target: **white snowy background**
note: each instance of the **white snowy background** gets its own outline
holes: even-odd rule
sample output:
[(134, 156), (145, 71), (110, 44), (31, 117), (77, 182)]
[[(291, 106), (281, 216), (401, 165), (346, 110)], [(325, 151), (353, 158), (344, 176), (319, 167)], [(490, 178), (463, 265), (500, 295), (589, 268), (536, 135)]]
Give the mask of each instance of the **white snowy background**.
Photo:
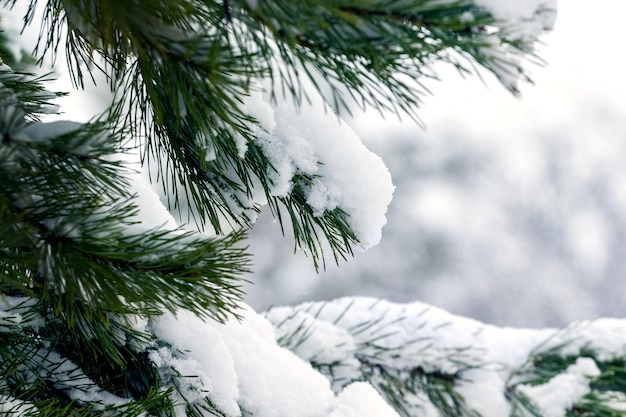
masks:
[(413, 122), (387, 116), (385, 121), (372, 111), (349, 121), (370, 149), (382, 157), (391, 173), (396, 188), (380, 244), (337, 267), (330, 261), (325, 272), (316, 275), (311, 260), (299, 254), (294, 256), (292, 241), (281, 238), (278, 225), (268, 216), (256, 225), (250, 243), (255, 256), (255, 272), (247, 289), (249, 302), (258, 309), (310, 300), (324, 300), (346, 295), (366, 295), (402, 302), (418, 300), (493, 324), (537, 327), (564, 325), (574, 320), (626, 315), (626, 290), (623, 285), (626, 267), (626, 81), (623, 75), (626, 68), (626, 28), (622, 21), (626, 8), (622, 1), (601, 0), (592, 4), (581, 0), (560, 1), (555, 31), (544, 36), (540, 53), (547, 63), (542, 67), (528, 65), (536, 85), (522, 85), (522, 99), (511, 97), (491, 76), (462, 78), (453, 70), (440, 67), (441, 82), (428, 83), (432, 92), (420, 114), (428, 129), (423, 130)]

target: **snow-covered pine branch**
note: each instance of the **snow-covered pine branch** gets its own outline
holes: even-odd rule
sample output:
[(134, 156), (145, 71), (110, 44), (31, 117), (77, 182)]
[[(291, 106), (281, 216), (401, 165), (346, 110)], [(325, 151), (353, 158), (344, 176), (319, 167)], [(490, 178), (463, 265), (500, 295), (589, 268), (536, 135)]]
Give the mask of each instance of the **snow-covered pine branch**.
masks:
[[(626, 389), (624, 321), (607, 319), (573, 325), (565, 330), (502, 329), (460, 318), (421, 304), (397, 305), (378, 300), (355, 298), (272, 309), (262, 317), (243, 304), (240, 281), (250, 264), (240, 239), (265, 204), (281, 222), (293, 226), (296, 243), (320, 263), (325, 243), (337, 259), (377, 243), (393, 188), (385, 167), (325, 105), (341, 113), (354, 105), (414, 114), (425, 92), (419, 85), (420, 77), (434, 77), (429, 65), (442, 61), (472, 73), (476, 63), (495, 74), (509, 90), (516, 92), (519, 78), (526, 79), (520, 58), (533, 57), (536, 38), (554, 23), (555, 6), (553, 1), (421, 0), (200, 1), (32, 0), (24, 11), (16, 0), (4, 3), (16, 10), (2, 15), (42, 24), (36, 58), (65, 49), (73, 81), (78, 87), (97, 70), (105, 72), (115, 98), (107, 112), (90, 123), (40, 121), (57, 110), (42, 81), (3, 64), (0, 70), (0, 347), (0, 415), (62, 416), (67, 415), (276, 417), (427, 416), (521, 416), (623, 415)], [(128, 166), (134, 156), (152, 174), (161, 197)], [(15, 67), (20, 62), (1, 36), (0, 58)], [(194, 219), (204, 233), (182, 223)]]
[[(242, 320), (231, 319), (224, 323), (201, 319), (189, 311), (179, 310), (176, 316), (169, 313), (147, 320), (128, 317), (134, 331), (145, 336), (132, 342), (132, 346), (153, 364), (160, 377), (159, 391), (168, 395), (169, 406), (175, 416), (204, 415), (275, 417), (284, 416), (321, 417), (378, 416), (461, 417), (472, 416), (495, 417), (600, 415), (617, 417), (626, 412), (626, 320), (608, 319), (575, 323), (564, 329), (544, 329), (540, 330), (500, 328), (453, 315), (433, 307), (419, 303), (402, 305), (369, 298), (346, 298), (329, 302), (307, 303), (299, 306), (274, 308), (261, 316), (245, 306), (238, 312)], [(42, 371), (37, 378), (50, 383), (87, 407), (123, 413), (130, 407), (129, 400), (102, 390), (68, 359), (55, 354), (39, 352), (37, 358), (54, 371)], [(40, 319), (23, 315), (31, 301), (11, 297), (4, 300), (1, 327), (21, 328), (25, 333), (41, 325)], [(5, 402), (3, 411), (24, 409), (26, 404), (13, 398)], [(57, 380), (63, 373), (73, 376), (69, 381)]]
[(511, 417), (534, 416), (548, 417), (586, 415), (621, 416), (626, 410), (626, 338), (624, 334), (626, 320), (604, 319), (575, 323), (564, 329), (525, 329), (501, 328), (460, 317), (421, 303), (399, 304), (368, 298), (345, 298), (327, 302), (307, 303), (293, 307), (273, 308), (264, 315), (275, 326), (278, 343), (294, 352), (328, 378), (338, 392), (354, 381), (367, 381), (403, 416), (456, 416)]

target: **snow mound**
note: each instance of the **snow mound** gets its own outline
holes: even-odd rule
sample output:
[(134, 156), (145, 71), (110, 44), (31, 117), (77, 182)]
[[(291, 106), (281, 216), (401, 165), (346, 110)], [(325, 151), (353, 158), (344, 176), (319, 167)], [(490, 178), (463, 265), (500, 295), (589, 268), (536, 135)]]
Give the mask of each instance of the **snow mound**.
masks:
[[(180, 311), (177, 315), (167, 314), (152, 321), (149, 327), (158, 340), (150, 356), (166, 381), (177, 388), (177, 399), (199, 404), (208, 399), (219, 411), (230, 417), (253, 415), (257, 417), (320, 417), (324, 416), (343, 417), (393, 417), (397, 415), (376, 392), (372, 387), (366, 384), (352, 384), (336, 396), (331, 389), (329, 381), (321, 374), (312, 368), (310, 364), (276, 343), (274, 330), (269, 321), (249, 309), (239, 311), (242, 317), (241, 321), (234, 319), (222, 324), (211, 320), (204, 321), (186, 311)], [(176, 411), (178, 417), (187, 416), (185, 408), (181, 406)]]

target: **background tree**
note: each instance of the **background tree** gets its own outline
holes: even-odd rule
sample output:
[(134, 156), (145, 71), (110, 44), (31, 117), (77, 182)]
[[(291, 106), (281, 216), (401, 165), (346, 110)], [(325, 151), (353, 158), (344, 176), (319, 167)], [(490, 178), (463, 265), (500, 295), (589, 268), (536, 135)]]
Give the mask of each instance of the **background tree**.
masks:
[[(40, 61), (64, 47), (73, 83), (80, 88), (96, 72), (103, 71), (116, 97), (106, 113), (90, 123), (41, 120), (58, 111), (52, 102), (59, 94), (44, 90), (45, 78), (20, 72), (4, 41), (0, 109), (0, 253), (2, 301), (0, 343), (0, 411), (7, 415), (174, 415), (178, 416), (297, 415), (477, 415), (481, 402), (468, 399), (468, 372), (479, 368), (493, 372), (510, 415), (551, 415), (555, 402), (541, 402), (541, 386), (556, 389), (562, 375), (573, 400), (557, 402), (558, 413), (619, 415), (624, 389), (624, 344), (617, 336), (610, 346), (567, 343), (561, 338), (547, 350), (523, 350), (528, 361), (505, 361), (506, 371), (490, 369), (497, 361), (477, 362), (472, 340), (403, 329), (398, 322), (420, 323), (421, 312), (389, 306), (389, 314), (367, 300), (338, 301), (327, 318), (321, 306), (303, 306), (282, 313), (271, 310), (265, 320), (244, 306), (239, 281), (251, 262), (239, 242), (263, 205), (267, 205), (282, 225), (292, 227), (297, 247), (307, 251), (316, 266), (324, 265), (324, 244), (336, 260), (377, 243), (393, 187), (380, 161), (364, 150), (349, 130), (330, 115), (324, 128), (304, 136), (288, 119), (305, 122), (282, 106), (295, 106), (316, 125), (320, 114), (308, 109), (323, 98), (340, 115), (357, 105), (414, 115), (424, 93), (414, 81), (435, 75), (428, 68), (434, 61), (444, 61), (469, 74), (476, 63), (493, 72), (513, 94), (519, 78), (527, 78), (519, 60), (532, 54), (537, 35), (553, 23), (554, 10), (541, 0), (532, 4), (529, 17), (490, 1), (270, 1), (66, 1), (31, 2), (23, 16), (25, 26), (41, 20), (41, 36), (34, 54)], [(164, 216), (159, 226), (146, 221), (156, 194), (137, 192), (129, 159), (138, 154), (179, 225)], [(519, 333), (528, 344), (554, 332)], [(275, 343), (279, 342), (311, 363), (313, 369)], [(433, 346), (437, 355), (426, 361), (415, 353), (428, 353)], [(596, 332), (575, 339), (590, 342)], [(289, 327), (296, 312), (302, 320)], [(454, 346), (438, 347), (439, 338)]]

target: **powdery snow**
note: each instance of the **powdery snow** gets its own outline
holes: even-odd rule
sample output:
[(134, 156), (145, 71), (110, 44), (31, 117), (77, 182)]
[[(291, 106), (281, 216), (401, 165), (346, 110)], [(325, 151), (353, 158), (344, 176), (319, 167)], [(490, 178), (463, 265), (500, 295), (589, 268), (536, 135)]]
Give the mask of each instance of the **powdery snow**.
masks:
[[(203, 321), (186, 311), (180, 311), (176, 316), (168, 314), (153, 320), (149, 326), (160, 341), (150, 355), (167, 382), (185, 390), (182, 394), (189, 400), (200, 402), (206, 397), (228, 416), (253, 415), (257, 417), (319, 417), (331, 415), (335, 417), (393, 417), (397, 415), (370, 386), (363, 384), (352, 384), (336, 397), (327, 379), (291, 352), (277, 345), (272, 325), (264, 318), (248, 309), (238, 312), (243, 316), (241, 321), (233, 319), (223, 324), (210, 320)], [(178, 417), (186, 416), (185, 408), (181, 407), (176, 410)]]
[[(389, 349), (386, 353), (376, 353), (389, 364), (399, 368), (419, 366), (426, 371), (436, 370), (453, 374), (468, 365), (478, 365), (491, 360), (512, 367), (520, 366), (527, 358), (531, 349), (552, 334), (553, 330), (529, 330), (498, 328), (471, 319), (455, 316), (445, 311), (422, 303), (398, 304), (366, 297), (349, 297), (326, 302), (304, 303), (298, 306), (273, 308), (266, 313), (267, 318), (277, 326), (277, 334), (279, 338), (293, 333), (303, 322), (307, 325), (308, 340), (323, 339), (324, 343), (318, 347), (327, 349), (322, 354), (336, 358), (353, 356), (354, 346), (366, 346), (375, 340), (377, 348)], [(321, 354), (305, 344), (293, 350), (299, 355), (315, 352), (316, 356)], [(327, 328), (330, 324), (348, 333), (353, 340), (348, 341), (345, 333), (341, 331), (329, 332)], [(307, 316), (308, 322), (304, 321), (303, 316)]]
[[(149, 332), (155, 338), (146, 348), (163, 381), (163, 389), (172, 388), (176, 417), (188, 417), (183, 400), (199, 406), (210, 404), (226, 416), (283, 417), (398, 417), (397, 413), (384, 399), (384, 391), (376, 387), (377, 369), (384, 367), (398, 375), (416, 370), (421, 373), (433, 372), (458, 378), (453, 389), (462, 396), (470, 407), (485, 417), (502, 417), (512, 413), (508, 394), (515, 393), (531, 400), (543, 417), (564, 417), (569, 408), (586, 401), (585, 396), (591, 392), (590, 380), (601, 375), (596, 360), (610, 360), (626, 356), (626, 322), (622, 320), (602, 320), (574, 325), (562, 331), (500, 328), (457, 316), (421, 303), (399, 304), (368, 298), (344, 298), (338, 300), (271, 309), (264, 317), (244, 306), (239, 310), (240, 320), (233, 318), (224, 323), (201, 319), (184, 309), (148, 320), (133, 320), (133, 328)], [(129, 400), (102, 390), (74, 364), (53, 351), (41, 350), (41, 375), (74, 400), (99, 407), (126, 405)], [(537, 355), (577, 355), (582, 347), (594, 352), (596, 359), (582, 356), (541, 384), (531, 383), (536, 376), (528, 366)], [(425, 393), (419, 392), (406, 400), (411, 407), (419, 408), (419, 417), (436, 417), (441, 415)], [(599, 396), (607, 400), (606, 405), (617, 411), (624, 410), (623, 393), (601, 392)], [(18, 415), (30, 405), (5, 396), (1, 411), (13, 409)], [(29, 300), (9, 299), (10, 304), (28, 304)], [(366, 367), (375, 370), (367, 379), (362, 375)], [(333, 372), (324, 372), (334, 366)]]
[(579, 358), (576, 363), (567, 368), (566, 372), (558, 375), (553, 378), (547, 383), (535, 386), (522, 386), (518, 389), (529, 397), (534, 399), (543, 417), (565, 417), (567, 410), (583, 398), (586, 394), (590, 392), (589, 381), (589, 377), (599, 376), (600, 371), (592, 358)]
[(198, 317), (187, 311), (180, 311), (176, 317), (167, 314), (156, 319), (151, 323), (152, 331), (155, 336), (168, 344), (169, 348), (162, 347), (151, 354), (151, 358), (160, 369), (162, 373), (171, 370), (185, 377), (179, 379), (185, 384), (181, 395), (189, 401), (196, 401), (205, 397), (209, 398), (214, 405), (230, 416), (237, 416), (241, 415), (237, 402), (239, 395), (238, 382), (233, 360), (229, 350), (219, 332), (214, 326), (209, 326)]

